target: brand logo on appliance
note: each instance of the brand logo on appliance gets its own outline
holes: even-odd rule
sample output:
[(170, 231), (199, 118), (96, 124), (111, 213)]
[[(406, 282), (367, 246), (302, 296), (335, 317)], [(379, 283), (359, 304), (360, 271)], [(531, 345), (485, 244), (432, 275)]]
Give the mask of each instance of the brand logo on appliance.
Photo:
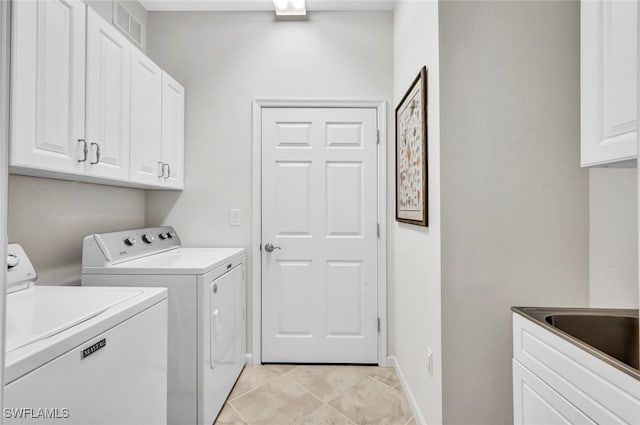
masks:
[(106, 345), (106, 338), (103, 338), (103, 339), (92, 345), (82, 350), (81, 356), (81, 360), (93, 354), (97, 351), (105, 347)]

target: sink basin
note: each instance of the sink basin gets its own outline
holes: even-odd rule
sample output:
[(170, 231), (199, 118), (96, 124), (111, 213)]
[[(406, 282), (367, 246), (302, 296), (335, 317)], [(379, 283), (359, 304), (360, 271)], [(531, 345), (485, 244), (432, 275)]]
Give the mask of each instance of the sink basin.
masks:
[(640, 357), (638, 349), (639, 333), (637, 317), (605, 315), (573, 314), (553, 314), (545, 317), (545, 321), (554, 327), (578, 339), (596, 349), (634, 368), (639, 369)]
[(626, 309), (548, 308), (524, 307), (512, 307), (513, 311), (535, 322), (559, 336), (587, 351), (611, 365), (640, 380), (639, 324), (638, 310)]

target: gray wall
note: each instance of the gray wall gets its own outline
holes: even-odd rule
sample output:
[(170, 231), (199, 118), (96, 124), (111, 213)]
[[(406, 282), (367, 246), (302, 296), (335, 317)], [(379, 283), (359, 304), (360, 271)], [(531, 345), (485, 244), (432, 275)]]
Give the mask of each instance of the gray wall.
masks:
[[(395, 222), (395, 137), (390, 137), (391, 142), (388, 147), (388, 204), (389, 260), (388, 264), (389, 284), (393, 290), (393, 296), (388, 300), (394, 315), (393, 352), (427, 424), (442, 424), (441, 276), (440, 157), (439, 104), (438, 2), (401, 1), (397, 3), (394, 15), (394, 106), (398, 104), (413, 81), (422, 66), (428, 66), (428, 145), (427, 149), (428, 165), (428, 196), (429, 228)], [(427, 349), (433, 352), (433, 374), (428, 373)]]
[(9, 242), (22, 244), (39, 274), (38, 282), (44, 284), (79, 284), (81, 271), (82, 241), (85, 236), (92, 233), (122, 230), (144, 226), (144, 191), (140, 190), (22, 176), (10, 175), (9, 180), (8, 225)]
[(512, 338), (510, 307), (514, 305), (588, 306), (588, 233), (589, 229), (588, 172), (579, 168), (579, 5), (578, 1), (546, 2), (440, 1), (441, 144), (442, 250), (443, 419), (446, 424), (512, 424), (512, 393), (511, 372)]
[[(345, 13), (318, 12), (309, 14), (308, 21), (276, 21), (273, 12), (150, 12), (148, 16), (148, 54), (186, 88), (185, 154), (185, 189), (182, 193), (148, 192), (146, 198), (146, 220), (148, 225), (171, 224), (175, 226), (186, 246), (251, 246), (251, 164), (252, 98), (302, 99), (375, 99), (392, 101), (392, 14), (387, 12)], [(228, 209), (239, 209), (241, 226), (229, 227)]]
[(595, 168), (589, 170), (590, 236), (590, 307), (638, 308), (638, 244), (637, 169), (607, 168)]

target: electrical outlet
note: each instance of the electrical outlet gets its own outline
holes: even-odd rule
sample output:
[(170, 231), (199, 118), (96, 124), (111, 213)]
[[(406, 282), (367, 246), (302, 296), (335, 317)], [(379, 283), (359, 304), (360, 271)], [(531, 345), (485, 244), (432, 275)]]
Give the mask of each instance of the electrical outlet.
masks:
[(238, 209), (229, 209), (229, 225), (232, 226), (240, 226), (240, 210)]
[(428, 346), (427, 349), (426, 355), (427, 359), (427, 369), (430, 376), (433, 377), (433, 355), (432, 351)]

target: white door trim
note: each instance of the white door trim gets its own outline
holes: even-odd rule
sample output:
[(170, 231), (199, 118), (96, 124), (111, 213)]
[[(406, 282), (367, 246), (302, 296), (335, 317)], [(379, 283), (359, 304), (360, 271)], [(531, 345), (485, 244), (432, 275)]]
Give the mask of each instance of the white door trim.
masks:
[(254, 99), (252, 115), (252, 244), (251, 248), (252, 294), (252, 348), (248, 358), (252, 365), (261, 364), (261, 290), (262, 284), (260, 244), (262, 231), (261, 226), (261, 167), (262, 163), (261, 118), (263, 108), (296, 108), (313, 107), (336, 108), (369, 108), (376, 109), (380, 139), (378, 149), (378, 222), (380, 226), (380, 235), (378, 239), (378, 316), (380, 320), (380, 329), (378, 347), (378, 365), (387, 367), (387, 281), (386, 266), (387, 250), (386, 227), (386, 165), (387, 125), (386, 101), (321, 100), (298, 100)]
[[(0, 1), (0, 181), (4, 183), (0, 187), (0, 269), (2, 273), (0, 280), (0, 365), (5, 363), (5, 328), (6, 320), (5, 316), (6, 306), (6, 261), (8, 200), (8, 166), (10, 115), (10, 68), (11, 24), (11, 12), (12, 2)], [(0, 389), (0, 411), (3, 406), (3, 385)], [(4, 382), (4, 367), (0, 371), (0, 381)]]

